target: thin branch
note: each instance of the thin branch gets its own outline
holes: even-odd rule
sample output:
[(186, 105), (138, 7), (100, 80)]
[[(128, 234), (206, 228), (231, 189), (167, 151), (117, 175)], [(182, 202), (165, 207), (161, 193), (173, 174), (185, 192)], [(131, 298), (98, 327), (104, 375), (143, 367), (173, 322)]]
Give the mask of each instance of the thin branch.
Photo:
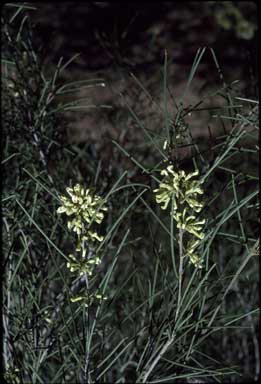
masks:
[(179, 231), (179, 254), (180, 258), (179, 263), (179, 276), (178, 293), (177, 310), (176, 309), (175, 321), (177, 320), (180, 309), (181, 298), (182, 290), (182, 285), (183, 267), (183, 262), (184, 258), (183, 251), (183, 231), (181, 228)]
[[(4, 368), (7, 370), (11, 365), (12, 353), (11, 354), (12, 345), (10, 344), (9, 323), (9, 315), (11, 303), (10, 280), (11, 282), (12, 272), (12, 257), (10, 254), (10, 259), (8, 263), (7, 264), (7, 274), (6, 272), (7, 278), (6, 285), (7, 295), (7, 299), (6, 312), (4, 309), (3, 314), (3, 325), (4, 333), (3, 337), (4, 341), (3, 346), (4, 364)], [(4, 223), (6, 228), (9, 245), (11, 248), (10, 232), (8, 224), (6, 218), (3, 218)]]

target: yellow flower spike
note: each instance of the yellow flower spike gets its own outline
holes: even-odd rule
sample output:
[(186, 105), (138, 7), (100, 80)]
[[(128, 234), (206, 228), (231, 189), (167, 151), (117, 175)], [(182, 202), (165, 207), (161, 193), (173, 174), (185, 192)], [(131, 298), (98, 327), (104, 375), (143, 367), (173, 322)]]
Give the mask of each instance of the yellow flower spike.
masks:
[[(79, 276), (83, 276), (86, 274), (91, 277), (96, 266), (101, 263), (101, 259), (97, 256), (89, 258), (89, 253), (87, 254), (90, 250), (94, 251), (94, 245), (97, 241), (101, 242), (104, 238), (91, 228), (91, 225), (101, 224), (104, 219), (104, 212), (108, 211), (108, 208), (105, 204), (104, 200), (99, 196), (92, 193), (90, 189), (83, 188), (80, 184), (76, 184), (73, 188), (66, 188), (67, 196), (59, 196), (60, 198), (61, 206), (57, 209), (57, 213), (64, 213), (71, 218), (67, 222), (68, 229), (77, 234), (76, 246), (77, 258), (72, 253), (68, 256), (71, 261), (67, 261), (66, 265), (70, 272), (75, 273)], [(80, 302), (87, 307), (92, 304), (93, 299), (95, 299), (95, 294), (89, 294), (87, 289), (87, 295), (80, 295), (69, 299), (73, 302)]]
[(198, 200), (198, 195), (203, 195), (203, 190), (200, 185), (204, 181), (192, 179), (197, 177), (200, 173), (197, 169), (193, 172), (186, 174), (185, 170), (174, 171), (173, 165), (169, 165), (166, 169), (164, 169), (159, 173), (163, 176), (165, 176), (164, 181), (160, 183), (158, 188), (153, 191), (156, 195), (156, 202), (161, 205), (161, 209), (166, 209), (172, 197), (172, 205), (170, 213), (176, 222), (178, 228), (194, 236), (193, 241), (189, 240), (187, 244), (187, 254), (194, 265), (199, 266), (201, 262), (199, 256), (193, 252), (197, 246), (199, 243), (205, 236), (202, 230), (203, 223), (205, 225), (205, 219), (197, 220), (197, 217), (193, 213), (197, 213), (201, 211), (203, 207), (203, 203)]

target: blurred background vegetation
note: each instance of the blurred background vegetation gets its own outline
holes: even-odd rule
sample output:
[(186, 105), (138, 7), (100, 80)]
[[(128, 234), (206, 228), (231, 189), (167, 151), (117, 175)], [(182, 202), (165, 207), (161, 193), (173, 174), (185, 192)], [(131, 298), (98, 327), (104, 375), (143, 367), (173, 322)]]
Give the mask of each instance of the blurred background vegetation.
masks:
[[(93, 103), (110, 104), (113, 108), (107, 111), (99, 112), (88, 111), (73, 117), (73, 123), (69, 128), (72, 139), (84, 142), (87, 134), (88, 139), (99, 140), (100, 134), (106, 137), (118, 137), (126, 122), (124, 117), (122, 124), (121, 119), (124, 114), (124, 107), (119, 93), (126, 95), (132, 107), (140, 113), (142, 118), (150, 118), (150, 124), (160, 124), (160, 117), (131, 77), (130, 73), (137, 77), (153, 97), (160, 98), (160, 71), (163, 61), (165, 48), (168, 52), (169, 66), (169, 83), (173, 88), (174, 95), (178, 100), (184, 88), (190, 68), (198, 48), (208, 46), (213, 48), (228, 82), (240, 80), (237, 89), (246, 97), (256, 97), (258, 76), (257, 33), (257, 6), (255, 2), (199, 2), (164, 2), (158, 3), (138, 2), (92, 2), (85, 4), (74, 2), (67, 2), (63, 4), (36, 3), (37, 10), (32, 13), (32, 18), (38, 25), (35, 37), (39, 37), (39, 45), (44, 45), (47, 50), (46, 65), (55, 66), (62, 55), (66, 61), (78, 53), (80, 54), (62, 75), (67, 79), (74, 80), (91, 77), (103, 77), (110, 86), (103, 89), (94, 88), (81, 93), (79, 97), (89, 97)], [(206, 53), (196, 73), (184, 102), (190, 105), (212, 88), (220, 84), (219, 76), (210, 53)], [(202, 122), (203, 114), (197, 115), (201, 123), (193, 122), (198, 135), (205, 135), (204, 127), (206, 116)], [(135, 129), (128, 129), (128, 135), (136, 135)]]

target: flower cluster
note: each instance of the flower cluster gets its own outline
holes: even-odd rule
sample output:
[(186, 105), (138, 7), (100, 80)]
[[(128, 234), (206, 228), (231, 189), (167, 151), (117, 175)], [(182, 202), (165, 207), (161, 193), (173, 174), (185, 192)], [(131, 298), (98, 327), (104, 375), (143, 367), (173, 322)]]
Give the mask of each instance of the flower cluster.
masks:
[[(104, 204), (104, 200), (99, 196), (91, 193), (90, 189), (85, 189), (78, 184), (71, 188), (65, 188), (69, 196), (59, 196), (62, 204), (57, 210), (57, 213), (64, 213), (70, 217), (67, 224), (69, 230), (72, 230), (77, 236), (76, 252), (80, 252), (82, 254), (77, 256), (70, 254), (69, 257), (70, 261), (67, 262), (67, 267), (71, 272), (81, 276), (85, 275), (87, 280), (88, 276), (93, 276), (93, 271), (96, 265), (100, 264), (101, 259), (91, 251), (97, 241), (101, 242), (104, 238), (91, 228), (91, 224), (101, 224), (104, 218), (104, 212), (109, 209)], [(72, 302), (83, 301), (87, 307), (90, 303), (90, 299), (95, 297), (99, 299), (101, 295), (99, 293), (93, 294), (87, 292), (83, 295), (70, 298)]]
[(186, 174), (184, 170), (180, 170), (176, 171), (173, 169), (173, 165), (169, 165), (167, 168), (161, 171), (161, 175), (165, 177), (163, 181), (159, 184), (159, 188), (155, 189), (156, 197), (156, 202), (160, 204), (162, 209), (166, 209), (171, 201), (171, 214), (177, 223), (177, 227), (193, 235), (195, 238), (188, 242), (186, 250), (191, 262), (198, 267), (203, 267), (199, 256), (194, 252), (202, 238), (203, 240), (204, 234), (202, 230), (205, 220), (198, 220), (198, 219), (194, 212), (199, 213), (203, 207), (203, 203), (198, 200), (198, 195), (202, 195), (203, 191), (200, 186), (201, 182), (198, 180), (193, 180), (198, 174), (198, 170), (192, 173)]
[(3, 376), (6, 381), (6, 383), (10, 383), (17, 384), (21, 383), (19, 376), (20, 369), (13, 367), (9, 367), (9, 365), (8, 364), (7, 369)]
[(71, 298), (71, 302), (82, 302), (85, 307), (89, 307), (92, 303), (94, 300), (98, 300), (102, 301), (103, 300), (107, 300), (107, 297), (99, 293), (91, 294), (85, 293), (84, 295), (84, 293), (79, 295), (75, 297), (73, 297)]
[(73, 261), (67, 262), (67, 267), (69, 268), (71, 272), (79, 272), (77, 273), (81, 276), (85, 274), (86, 273), (90, 276), (92, 276), (93, 272), (93, 267), (101, 263), (101, 261), (99, 257), (91, 258), (87, 260), (84, 258), (78, 261), (76, 257), (72, 254), (71, 253), (68, 257)]
[(102, 198), (96, 195), (92, 195), (89, 189), (85, 190), (78, 184), (72, 188), (65, 188), (70, 197), (64, 196), (60, 196), (62, 206), (58, 208), (57, 213), (66, 213), (67, 215), (73, 217), (68, 222), (68, 229), (69, 229), (77, 233), (78, 237), (81, 237), (82, 240), (86, 240), (95, 241), (95, 240), (102, 241), (104, 237), (98, 236), (97, 232), (89, 229), (89, 226), (94, 222), (100, 224), (104, 217), (104, 213), (101, 211), (107, 211), (107, 207), (102, 206), (103, 202)]

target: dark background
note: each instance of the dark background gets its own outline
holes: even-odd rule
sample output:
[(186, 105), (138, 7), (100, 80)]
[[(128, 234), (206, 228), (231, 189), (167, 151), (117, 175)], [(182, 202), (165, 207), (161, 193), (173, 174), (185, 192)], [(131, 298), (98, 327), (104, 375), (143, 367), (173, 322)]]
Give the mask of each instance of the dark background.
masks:
[[(241, 23), (252, 23), (244, 28), (250, 30), (243, 35), (238, 32), (240, 28), (237, 18), (224, 4), (233, 2), (196, 2), (187, 2), (91, 2), (86, 4), (77, 2), (66, 2), (62, 4), (36, 3), (37, 10), (33, 14), (34, 20), (40, 24), (38, 29), (43, 40), (48, 43), (51, 50), (50, 57), (54, 60), (58, 60), (61, 55), (69, 59), (74, 52), (81, 52), (82, 57), (77, 64), (82, 65), (83, 70), (99, 70), (106, 69), (114, 64), (119, 64), (131, 69), (147, 70), (149, 66), (161, 63), (165, 48), (167, 49), (172, 60), (181, 65), (191, 64), (197, 49), (201, 46), (211, 46), (222, 60), (223, 65), (231, 67), (237, 72), (239, 67), (245, 73), (251, 64), (255, 75), (257, 60), (257, 32), (257, 3), (245, 1), (232, 4), (241, 14)], [(227, 29), (223, 28), (229, 19), (230, 25)], [(223, 26), (219, 21), (223, 16)]]
[[(101, 136), (117, 137), (119, 132), (116, 126), (120, 125), (118, 117), (122, 107), (117, 97), (118, 92), (131, 91), (136, 86), (129, 78), (131, 72), (140, 80), (153, 96), (157, 96), (160, 85), (159, 72), (163, 66), (165, 49), (168, 55), (169, 80), (178, 94), (184, 89), (192, 63), (198, 49), (205, 46), (213, 48), (217, 57), (225, 79), (229, 83), (239, 79), (238, 88), (242, 97), (257, 97), (258, 66), (257, 43), (257, 18), (258, 8), (256, 3), (247, 1), (237, 2), (195, 2), (94, 2), (34, 3), (37, 9), (32, 12), (32, 18), (36, 26), (36, 37), (46, 56), (46, 66), (49, 71), (56, 66), (61, 56), (67, 61), (75, 54), (81, 53), (67, 68), (63, 74), (65, 80), (79, 80), (89, 78), (101, 77), (110, 83), (110, 89), (89, 90), (90, 102), (113, 105), (113, 112), (96, 114), (90, 111), (73, 117), (69, 135), (74, 141), (99, 140)], [(221, 85), (220, 77), (209, 49), (198, 69), (185, 102), (197, 101), (206, 90)], [(150, 115), (150, 107), (140, 103), (140, 109), (143, 119)], [(198, 115), (199, 122), (195, 130), (200, 135), (205, 135), (202, 131), (198, 132), (202, 123), (203, 116)], [(137, 103), (136, 95), (130, 94), (130, 99), (133, 104)]]

